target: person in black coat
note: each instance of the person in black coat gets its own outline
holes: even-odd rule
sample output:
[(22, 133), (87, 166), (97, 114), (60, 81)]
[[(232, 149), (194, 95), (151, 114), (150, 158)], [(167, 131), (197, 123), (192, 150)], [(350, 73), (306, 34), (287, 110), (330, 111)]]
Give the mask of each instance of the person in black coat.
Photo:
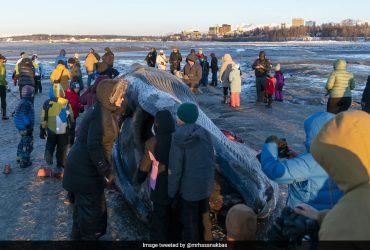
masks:
[(168, 163), (170, 147), (171, 147), (172, 134), (175, 130), (175, 125), (174, 120), (171, 114), (167, 109), (156, 113), (153, 126), (155, 135), (153, 137), (146, 141), (144, 155), (141, 161), (137, 178), (139, 183), (143, 183), (150, 172), (154, 173), (158, 171), (157, 175), (154, 180), (152, 174), (148, 183), (151, 190), (151, 199), (153, 203), (153, 209), (150, 226), (150, 239), (157, 241), (167, 241), (172, 239), (170, 238), (171, 232), (171, 207), (171, 200), (168, 195)]
[(178, 49), (179, 48), (175, 48), (177, 47), (173, 48), (173, 52), (171, 52), (169, 61), (170, 63), (170, 69), (172, 74), (174, 74), (175, 71), (179, 71), (181, 70), (181, 66), (182, 58), (181, 54)]
[(217, 86), (217, 73), (219, 68), (218, 65), (218, 60), (215, 54), (216, 53), (211, 53), (211, 63), (210, 67), (212, 74), (212, 81), (210, 85), (213, 86)]
[(202, 78), (200, 83), (204, 86), (206, 87), (208, 84), (208, 80), (209, 70), (210, 66), (206, 56), (203, 55), (203, 57), (199, 59), (201, 63), (202, 71)]
[(17, 66), (18, 68), (18, 75), (15, 76), (18, 78), (18, 84), (19, 88), (20, 96), (21, 97), (22, 88), (27, 85), (31, 86), (31, 87), (35, 88), (35, 79), (34, 81), (35, 75), (35, 68), (34, 68), (32, 60), (30, 58), (26, 57), (27, 58), (23, 58)]
[(98, 101), (87, 113), (81, 123), (80, 134), (75, 143), (72, 147), (68, 156), (63, 179), (63, 187), (68, 191), (73, 193), (75, 197), (73, 212), (73, 222), (71, 239), (95, 240), (102, 236), (106, 233), (107, 219), (107, 214), (106, 203), (104, 193), (104, 188), (112, 184), (113, 180), (112, 169), (112, 147), (119, 133), (118, 115), (121, 115), (121, 107), (127, 87), (127, 81), (123, 80), (104, 80), (98, 85), (96, 93)]
[(156, 64), (157, 53), (155, 48), (151, 48), (151, 50), (147, 55), (144, 62), (150, 67), (153, 67), (154, 68)]
[(367, 83), (363, 93), (361, 102), (362, 110), (368, 112), (370, 115), (370, 76), (368, 76)]

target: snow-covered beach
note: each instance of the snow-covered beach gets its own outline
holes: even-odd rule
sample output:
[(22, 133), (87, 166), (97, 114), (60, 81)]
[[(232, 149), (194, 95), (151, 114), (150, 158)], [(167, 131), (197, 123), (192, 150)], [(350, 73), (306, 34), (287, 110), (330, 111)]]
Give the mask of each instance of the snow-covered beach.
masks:
[[(358, 85), (353, 93), (355, 102), (359, 100), (366, 78), (370, 71), (368, 64), (370, 43), (300, 44), (268, 44), (258, 43), (254, 44), (216, 43), (195, 43), (189, 42), (184, 44), (164, 43), (145, 43), (131, 44), (130, 46), (141, 49), (116, 53), (116, 68), (123, 73), (133, 63), (143, 61), (149, 47), (164, 48), (168, 55), (172, 45), (179, 45), (184, 58), (192, 48), (202, 48), (207, 55), (214, 51), (220, 59), (224, 53), (231, 53), (235, 61), (241, 63), (244, 85), (241, 100), (242, 105), (240, 110), (232, 111), (228, 105), (221, 104), (222, 89), (210, 87), (202, 90), (202, 94), (198, 95), (199, 104), (205, 112), (220, 129), (227, 129), (237, 134), (252, 148), (259, 150), (266, 137), (273, 134), (287, 139), (289, 146), (301, 153), (304, 149), (304, 141), (303, 120), (312, 113), (326, 110), (324, 84), (329, 73), (332, 69), (332, 63), (335, 59), (344, 58), (350, 61), (349, 71), (354, 72)], [(20, 169), (17, 165), (15, 159), (19, 136), (12, 120), (0, 122), (0, 136), (1, 140), (0, 157), (0, 167), (9, 162), (13, 170), (9, 176), (0, 175), (0, 222), (1, 240), (67, 240), (72, 221), (72, 208), (63, 203), (66, 192), (62, 189), (60, 181), (46, 178), (42, 179), (36, 177), (36, 170), (45, 164), (43, 157), (45, 142), (38, 137), (38, 129), (42, 104), (47, 98), (47, 90), (42, 95), (38, 95), (35, 100), (36, 122), (34, 134), (34, 150), (32, 154), (33, 165), (26, 169)], [(263, 105), (255, 104), (254, 76), (250, 66), (260, 50), (264, 50), (275, 65), (280, 62), (287, 77), (285, 93), (286, 99), (285, 103), (274, 103), (272, 109), (266, 109)], [(28, 54), (41, 53), (40, 61), (46, 65), (47, 79), (54, 65), (53, 60), (60, 48), (65, 48), (69, 57), (78, 51), (82, 61), (89, 47), (94, 47), (100, 54), (105, 46), (115, 48), (129, 46), (128, 44), (90, 44), (1, 44), (0, 52), (8, 58), (8, 81), (11, 86), (11, 75), (19, 53), (25, 50)], [(108, 233), (103, 239), (110, 240), (148, 240), (148, 227), (139, 221), (118, 192), (111, 190), (107, 192), (109, 220)], [(12, 112), (18, 102), (18, 87), (11, 87), (11, 91), (8, 95), (8, 111)], [(261, 221), (259, 229), (259, 239), (265, 239), (265, 230), (270, 221)], [(286, 194), (283, 188), (279, 207), (283, 205)], [(51, 84), (49, 80), (44, 80), (43, 85), (46, 90)]]

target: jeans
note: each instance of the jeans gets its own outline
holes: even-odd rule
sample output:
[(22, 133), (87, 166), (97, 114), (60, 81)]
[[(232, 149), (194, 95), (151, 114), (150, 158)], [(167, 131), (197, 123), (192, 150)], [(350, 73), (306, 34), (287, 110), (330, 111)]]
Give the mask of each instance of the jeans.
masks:
[(95, 73), (91, 72), (89, 72), (88, 75), (87, 83), (87, 87), (90, 87), (92, 82), (95, 78)]

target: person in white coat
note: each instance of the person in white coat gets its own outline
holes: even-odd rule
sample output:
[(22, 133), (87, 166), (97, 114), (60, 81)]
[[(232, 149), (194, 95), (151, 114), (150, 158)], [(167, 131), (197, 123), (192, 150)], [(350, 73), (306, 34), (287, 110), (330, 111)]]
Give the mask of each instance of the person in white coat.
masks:
[(156, 59), (157, 68), (164, 71), (166, 70), (166, 66), (168, 61), (165, 55), (163, 50), (160, 50), (160, 52)]

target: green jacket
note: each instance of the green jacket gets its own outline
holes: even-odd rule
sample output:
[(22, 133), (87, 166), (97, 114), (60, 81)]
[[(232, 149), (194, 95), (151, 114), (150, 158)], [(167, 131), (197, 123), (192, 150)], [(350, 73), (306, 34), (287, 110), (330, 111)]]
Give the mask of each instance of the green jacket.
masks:
[(0, 64), (0, 85), (3, 86), (7, 86), (6, 75), (6, 69), (4, 64)]
[(339, 60), (335, 62), (334, 66), (334, 70), (329, 77), (328, 82), (327, 80), (326, 88), (329, 92), (331, 98), (350, 97), (351, 97), (351, 92), (355, 87), (355, 82), (353, 74), (349, 72), (346, 70), (347, 66), (347, 64), (345, 60)]

